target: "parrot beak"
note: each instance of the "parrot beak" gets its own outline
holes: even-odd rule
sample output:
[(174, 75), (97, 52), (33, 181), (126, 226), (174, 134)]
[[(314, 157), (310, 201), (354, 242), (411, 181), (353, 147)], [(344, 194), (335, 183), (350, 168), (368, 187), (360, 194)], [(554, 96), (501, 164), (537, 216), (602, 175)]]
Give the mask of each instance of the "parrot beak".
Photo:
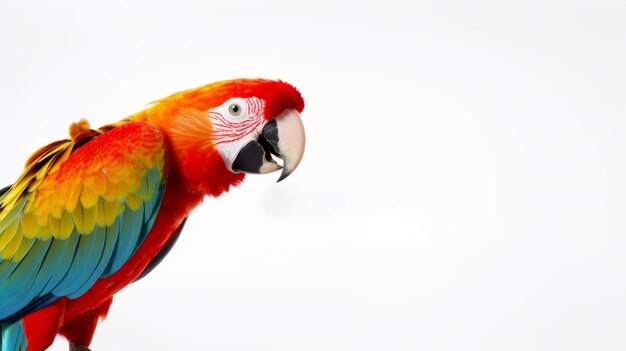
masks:
[[(305, 136), (303, 124), (300, 115), (296, 110), (288, 109), (265, 124), (258, 139), (248, 142), (238, 153), (232, 165), (233, 172), (256, 173), (261, 174), (273, 172), (282, 168), (281, 174), (277, 182), (281, 181), (290, 175), (298, 166), (303, 156), (305, 145)], [(271, 157), (273, 155), (283, 160), (282, 167)]]

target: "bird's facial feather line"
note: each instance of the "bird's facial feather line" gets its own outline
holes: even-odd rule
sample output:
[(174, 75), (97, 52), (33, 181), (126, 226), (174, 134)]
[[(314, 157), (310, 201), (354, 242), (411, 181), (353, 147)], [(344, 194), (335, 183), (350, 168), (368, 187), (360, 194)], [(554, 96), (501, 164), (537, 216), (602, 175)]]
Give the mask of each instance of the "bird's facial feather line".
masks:
[[(232, 142), (238, 140), (247, 135), (254, 133), (261, 125), (265, 121), (263, 113), (264, 107), (263, 101), (257, 98), (249, 98), (243, 99), (239, 98), (235, 98), (229, 100), (221, 106), (213, 110), (206, 112), (212, 121), (214, 128), (212, 136), (212, 140), (217, 144)], [(228, 115), (228, 107), (234, 103), (241, 104), (244, 111), (238, 118), (234, 118)]]

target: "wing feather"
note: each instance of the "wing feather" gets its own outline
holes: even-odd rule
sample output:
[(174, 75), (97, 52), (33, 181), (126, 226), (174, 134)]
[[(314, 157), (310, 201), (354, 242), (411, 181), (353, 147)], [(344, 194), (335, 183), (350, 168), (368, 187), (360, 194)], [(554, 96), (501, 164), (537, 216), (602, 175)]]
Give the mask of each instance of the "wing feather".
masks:
[(143, 122), (127, 122), (99, 131), (90, 130), (71, 139), (53, 143), (37, 152), (31, 159), (16, 183), (7, 190), (0, 192), (0, 324), (43, 307), (61, 296), (75, 298), (85, 293), (100, 278), (114, 273), (131, 257), (154, 224), (164, 190), (165, 178), (165, 150), (164, 139), (159, 130)]

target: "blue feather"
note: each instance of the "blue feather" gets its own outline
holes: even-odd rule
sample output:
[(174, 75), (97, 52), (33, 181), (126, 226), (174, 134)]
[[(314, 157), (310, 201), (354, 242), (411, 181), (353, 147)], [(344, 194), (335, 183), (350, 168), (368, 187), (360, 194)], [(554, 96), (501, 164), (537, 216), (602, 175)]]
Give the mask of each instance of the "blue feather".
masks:
[(78, 243), (78, 236), (71, 236), (64, 240), (54, 239), (52, 246), (49, 250), (54, 249), (54, 254), (58, 259), (58, 266), (54, 269), (51, 268), (49, 273), (46, 271), (40, 272), (40, 274), (50, 274), (50, 279), (43, 290), (44, 291), (48, 291), (56, 293), (56, 289), (66, 276), (68, 270), (73, 260), (75, 251)]
[(121, 224), (122, 217), (118, 216), (112, 225), (108, 228), (107, 237), (108, 245), (108, 250), (111, 250), (110, 257), (109, 261), (107, 263), (101, 276), (103, 277), (107, 277), (116, 272), (119, 267), (115, 268), (112, 264), (114, 260), (115, 252), (120, 240), (120, 236)]
[(68, 294), (68, 298), (75, 298), (80, 296), (90, 288), (98, 277), (94, 277), (94, 272), (102, 257), (102, 253), (104, 248), (106, 236), (106, 232), (98, 229), (94, 227), (95, 231), (85, 237), (90, 237), (90, 245), (86, 249), (87, 253), (85, 254), (86, 260), (79, 264), (81, 269), (77, 273), (78, 277), (76, 287), (74, 292)]
[(100, 258), (90, 277), (86, 280), (82, 287), (77, 290), (75, 294), (81, 295), (87, 291), (95, 283), (97, 279), (101, 277), (103, 272), (106, 268), (109, 262), (114, 250), (115, 244), (117, 240), (117, 231), (107, 231), (107, 227), (96, 227), (95, 230), (97, 230), (99, 235), (104, 239), (102, 252), (100, 254)]
[(145, 180), (149, 195), (150, 194), (154, 194), (151, 199), (144, 202), (145, 208), (145, 213), (153, 213), (159, 210), (155, 211), (155, 205), (160, 204), (161, 196), (163, 191), (164, 185), (161, 179), (161, 176), (157, 168), (153, 168), (152, 170), (147, 173)]
[[(149, 199), (144, 198), (141, 208), (135, 211), (127, 207), (123, 213), (117, 216), (112, 225), (105, 227), (96, 226), (93, 232), (88, 234), (80, 234), (75, 227), (67, 239), (51, 238), (47, 240), (37, 239), (30, 240), (28, 250), (20, 262), (0, 260), (0, 323), (1, 327), (18, 325), (22, 317), (46, 306), (63, 296), (76, 299), (91, 288), (98, 278), (109, 276), (119, 270), (137, 250), (154, 224), (161, 202), (165, 185), (162, 173), (155, 167), (146, 174), (142, 183), (142, 193), (151, 195)], [(22, 345), (13, 331), (0, 341), (8, 346)], [(74, 220), (83, 218), (79, 216)]]
[[(0, 261), (0, 290), (2, 282), (6, 282), (6, 281), (14, 272), (18, 267), (19, 266), (21, 261), (17, 262), (15, 262), (11, 259), (10, 259), (6, 261)], [(30, 245), (28, 249), (29, 251), (31, 249), (36, 240), (30, 240), (26, 239), (28, 243), (28, 245)], [(15, 263), (13, 264), (9, 263), (11, 262)]]
[(1, 328), (2, 336), (0, 339), (2, 341), (1, 346), (1, 351), (23, 351), (27, 349), (27, 342), (24, 330), (22, 321), (21, 320), (12, 324), (4, 325)]
[(110, 263), (107, 271), (114, 273), (124, 264), (135, 250), (139, 236), (141, 231), (143, 210), (133, 211), (127, 206), (122, 218), (118, 218), (121, 222), (120, 234)]
[[(76, 292), (88, 278), (99, 261), (102, 250), (104, 238), (97, 235), (97, 231), (86, 235), (80, 235), (78, 246), (74, 255), (74, 259), (70, 267), (64, 280), (64, 287), (58, 290), (54, 294), (75, 298), (81, 295), (76, 295)], [(79, 235), (75, 230), (71, 235)]]
[[(159, 191), (158, 197), (149, 200), (144, 202), (144, 211), (142, 231), (140, 235), (136, 249), (139, 247), (153, 226), (157, 216), (159, 209), (160, 205), (160, 201), (156, 201), (160, 198), (160, 194), (163, 190), (163, 186)], [(153, 209), (150, 211), (148, 211), (148, 208)]]
[(38, 271), (51, 241), (34, 240), (35, 244), (31, 245), (31, 249), (22, 260), (19, 265), (2, 285), (0, 285), (0, 319), (3, 319), (20, 310), (23, 305), (25, 298), (27, 303)]
[(0, 282), (4, 282), (15, 270), (19, 266), (19, 262), (15, 262), (11, 260), (4, 261), (0, 260)]
[(50, 293), (46, 294), (36, 298), (30, 302), (27, 306), (10, 316), (6, 318), (0, 320), (0, 325), (9, 324), (14, 323), (28, 314), (38, 310), (46, 306), (60, 298)]
[[(23, 262), (26, 262), (27, 265), (31, 266), (28, 271), (23, 272), (24, 276), (30, 276), (32, 280), (32, 284), (28, 290), (25, 289), (26, 293), (22, 298), (22, 299), (12, 304), (19, 306), (27, 305), (31, 301), (40, 294), (42, 286), (46, 283), (42, 279), (38, 279), (38, 272), (42, 265), (50, 245), (50, 240), (44, 241), (37, 241), (28, 253), (27, 256), (34, 256), (31, 258), (24, 258)], [(18, 299), (19, 294), (15, 294), (15, 298), (6, 302)], [(16, 276), (16, 279), (22, 280), (22, 279)], [(16, 274), (20, 273), (16, 271)], [(11, 279), (13, 279), (12, 275)]]

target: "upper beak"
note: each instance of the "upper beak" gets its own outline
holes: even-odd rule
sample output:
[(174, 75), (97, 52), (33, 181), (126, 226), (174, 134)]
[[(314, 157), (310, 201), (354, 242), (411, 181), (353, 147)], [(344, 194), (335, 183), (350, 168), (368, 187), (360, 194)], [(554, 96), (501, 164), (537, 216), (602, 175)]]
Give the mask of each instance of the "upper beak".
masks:
[[(298, 166), (303, 156), (305, 145), (305, 134), (303, 124), (300, 115), (296, 110), (288, 109), (265, 124), (258, 139), (249, 142), (238, 153), (231, 168), (235, 171), (250, 173), (267, 173), (275, 171), (282, 168), (282, 173), (277, 181), (280, 182), (291, 174)], [(282, 167), (275, 162), (271, 155), (274, 155), (283, 160)]]

